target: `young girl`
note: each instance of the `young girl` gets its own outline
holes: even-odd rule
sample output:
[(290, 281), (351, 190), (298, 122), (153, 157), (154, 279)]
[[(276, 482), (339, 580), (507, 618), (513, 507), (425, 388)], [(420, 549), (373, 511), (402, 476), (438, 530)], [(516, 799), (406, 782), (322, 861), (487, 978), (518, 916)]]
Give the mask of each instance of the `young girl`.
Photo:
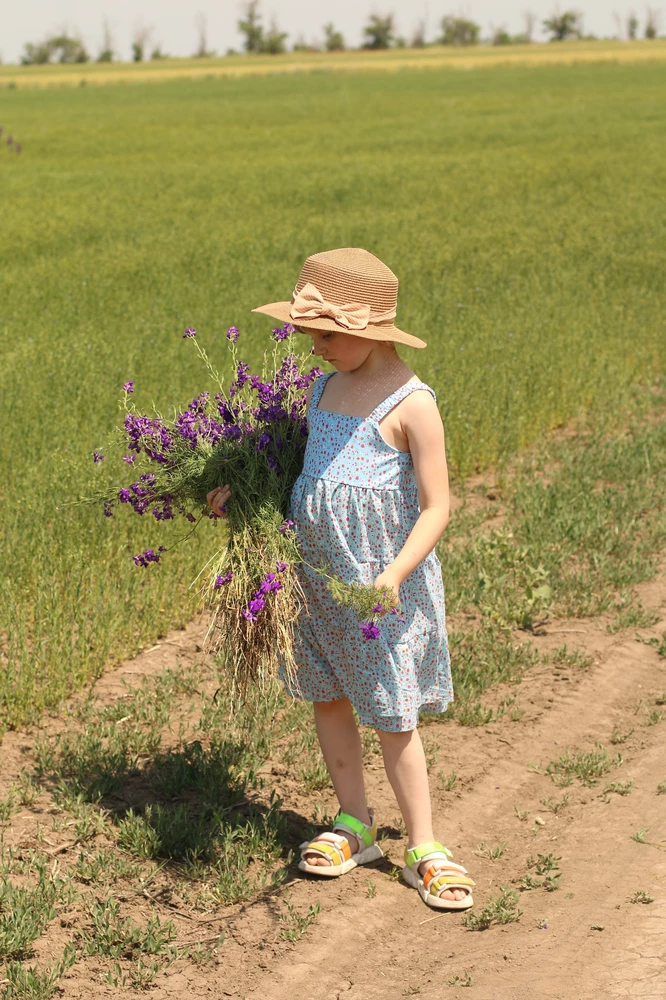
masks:
[[(385, 768), (409, 834), (402, 877), (418, 891), (426, 904), (437, 909), (466, 909), (472, 905), (472, 880), (433, 834), (427, 768), (417, 725), (419, 709), (441, 713), (453, 699), (446, 629), (441, 568), (434, 551), (449, 518), (448, 480), (443, 429), (434, 394), (397, 355), (395, 342), (423, 348), (426, 343), (395, 327), (398, 283), (394, 273), (373, 255), (362, 249), (341, 249), (313, 255), (305, 262), (291, 302), (272, 303), (255, 310), (291, 324), (312, 338), (314, 352), (337, 370), (321, 377), (307, 393), (309, 433), (303, 469), (292, 491), (290, 512), (305, 560), (312, 566), (328, 566), (340, 579), (373, 585), (400, 601), (400, 613), (384, 613), (377, 638), (364, 638), (355, 612), (335, 604), (322, 577), (305, 565), (297, 567), (309, 610), (298, 623), (295, 650), (298, 671), (295, 684), (284, 678), (291, 695), (313, 701), (318, 740), (341, 808), (331, 829), (301, 847), (300, 869), (316, 875), (337, 876), (382, 856), (373, 810), (366, 803), (360, 738), (352, 708), (357, 710), (361, 724), (374, 726), (381, 744)], [(211, 491), (207, 500), (216, 514), (231, 495), (228, 485)]]

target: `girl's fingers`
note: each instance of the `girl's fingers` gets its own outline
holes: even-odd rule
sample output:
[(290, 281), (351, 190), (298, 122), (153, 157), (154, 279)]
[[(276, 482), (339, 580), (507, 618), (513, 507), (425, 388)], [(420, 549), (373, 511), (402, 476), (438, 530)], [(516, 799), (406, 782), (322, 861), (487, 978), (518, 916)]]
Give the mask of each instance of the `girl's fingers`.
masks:
[(207, 495), (207, 504), (216, 516), (225, 517), (226, 513), (222, 508), (226, 503), (231, 495), (231, 489), (227, 483), (223, 486), (219, 486), (210, 491)]
[(212, 490), (207, 493), (207, 501), (210, 505), (219, 493), (224, 493), (230, 496), (231, 492), (229, 485), (225, 484), (224, 486), (220, 486), (216, 487)]

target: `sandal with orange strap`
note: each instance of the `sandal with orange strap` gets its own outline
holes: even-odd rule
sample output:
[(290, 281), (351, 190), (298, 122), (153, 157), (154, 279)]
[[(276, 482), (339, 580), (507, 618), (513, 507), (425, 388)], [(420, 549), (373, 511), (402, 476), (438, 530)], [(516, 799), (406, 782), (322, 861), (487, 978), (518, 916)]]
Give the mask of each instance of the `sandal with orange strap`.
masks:
[[(381, 858), (384, 854), (376, 842), (377, 828), (372, 809), (368, 809), (372, 825), (368, 826), (349, 814), (339, 812), (333, 824), (332, 831), (319, 834), (313, 840), (300, 844), (301, 858), (298, 866), (300, 870), (325, 877), (334, 877), (342, 875), (356, 867)], [(311, 865), (305, 859), (305, 854), (313, 854), (330, 860), (330, 865)], [(349, 842), (345, 834), (354, 835), (363, 849), (352, 855)]]
[[(465, 868), (449, 860), (452, 856), (450, 851), (439, 842), (428, 842), (404, 851), (405, 866), (402, 872), (404, 880), (411, 886), (417, 889), (426, 905), (436, 909), (465, 910), (473, 906), (473, 901), (471, 889), (476, 883), (468, 876)], [(464, 890), (467, 894), (462, 900), (446, 899), (440, 898), (443, 891), (457, 889)], [(425, 862), (432, 862), (422, 877), (419, 871), (419, 866)]]

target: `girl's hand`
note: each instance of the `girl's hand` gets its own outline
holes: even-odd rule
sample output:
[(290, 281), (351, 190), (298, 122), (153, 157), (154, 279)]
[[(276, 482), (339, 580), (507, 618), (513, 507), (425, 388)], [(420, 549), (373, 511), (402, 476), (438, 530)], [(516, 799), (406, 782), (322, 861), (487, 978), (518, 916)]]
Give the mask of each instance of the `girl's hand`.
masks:
[(223, 486), (217, 487), (207, 494), (207, 504), (216, 516), (223, 517), (227, 516), (226, 511), (222, 509), (229, 499), (231, 495), (230, 485), (226, 484)]
[(375, 578), (373, 587), (383, 592), (388, 592), (391, 603), (382, 611), (382, 616), (388, 612), (399, 603), (399, 587), (400, 581), (396, 575), (391, 572), (390, 567)]

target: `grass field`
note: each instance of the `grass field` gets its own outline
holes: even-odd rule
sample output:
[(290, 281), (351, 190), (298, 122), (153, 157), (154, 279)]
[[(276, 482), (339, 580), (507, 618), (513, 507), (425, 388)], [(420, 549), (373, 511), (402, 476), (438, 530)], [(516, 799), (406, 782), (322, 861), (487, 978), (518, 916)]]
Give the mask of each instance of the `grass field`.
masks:
[(90, 459), (118, 418), (116, 402), (122, 382), (134, 378), (138, 407), (178, 403), (202, 388), (203, 372), (180, 334), (193, 324), (221, 364), (224, 331), (231, 323), (241, 327), (246, 360), (257, 362), (271, 325), (248, 312), (261, 302), (289, 296), (304, 257), (332, 246), (363, 245), (385, 260), (401, 278), (398, 324), (429, 341), (428, 352), (405, 354), (439, 395), (453, 471), (460, 478), (479, 467), (504, 462), (549, 429), (586, 414), (598, 425), (616, 422), (641, 399), (636, 387), (662, 373), (666, 356), (664, 284), (665, 82), (660, 64), (594, 65), (488, 69), (482, 73), (418, 72), (325, 74), (185, 80), (122, 87), (30, 88), (17, 70), (1, 69), (0, 80), (19, 84), (2, 92), (2, 126), (24, 145), (20, 157), (3, 145), (0, 160), (4, 198), (0, 320), (2, 343), (0, 399), (6, 427), (0, 445), (1, 654), (0, 715), (10, 727), (35, 717), (42, 707), (190, 615), (197, 598), (186, 590), (214, 529), (162, 567), (136, 571), (127, 555), (156, 541), (156, 525), (107, 520), (89, 510), (59, 511), (56, 506), (114, 473)]
[(311, 73), (358, 72), (396, 72), (406, 70), (452, 69), (467, 70), (487, 68), (567, 66), (606, 63), (622, 64), (666, 61), (666, 43), (662, 40), (626, 42), (595, 40), (545, 45), (541, 44), (495, 47), (464, 48), (432, 46), (421, 49), (358, 50), (330, 53), (288, 53), (278, 56), (236, 55), (231, 57), (198, 59), (164, 59), (140, 63), (97, 63), (18, 67), (12, 66), (0, 67), (0, 86), (38, 87), (100, 85), (116, 83), (159, 82), (178, 79), (202, 79)]

